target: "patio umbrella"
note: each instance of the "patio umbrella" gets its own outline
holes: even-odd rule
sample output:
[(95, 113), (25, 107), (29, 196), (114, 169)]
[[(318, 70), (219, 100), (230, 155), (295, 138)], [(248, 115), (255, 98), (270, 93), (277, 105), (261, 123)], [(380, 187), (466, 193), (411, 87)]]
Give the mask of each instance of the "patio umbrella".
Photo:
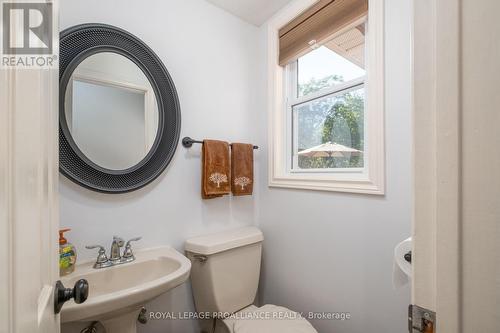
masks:
[(302, 156), (313, 157), (343, 157), (358, 156), (362, 154), (363, 152), (359, 150), (335, 143), (327, 142), (311, 148), (298, 152), (298, 155)]

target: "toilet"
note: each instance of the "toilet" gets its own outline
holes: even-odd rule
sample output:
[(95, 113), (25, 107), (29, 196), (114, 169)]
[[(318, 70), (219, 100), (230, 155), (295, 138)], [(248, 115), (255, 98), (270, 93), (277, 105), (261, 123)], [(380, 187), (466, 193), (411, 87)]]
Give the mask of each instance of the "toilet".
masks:
[(318, 333), (311, 324), (297, 313), (285, 307), (269, 304), (258, 307), (254, 305), (259, 282), (263, 235), (259, 229), (252, 226), (189, 239), (185, 243), (186, 256), (192, 261), (191, 276), (191, 282), (196, 309), (202, 326), (202, 333), (270, 333), (283, 332), (306, 333)]

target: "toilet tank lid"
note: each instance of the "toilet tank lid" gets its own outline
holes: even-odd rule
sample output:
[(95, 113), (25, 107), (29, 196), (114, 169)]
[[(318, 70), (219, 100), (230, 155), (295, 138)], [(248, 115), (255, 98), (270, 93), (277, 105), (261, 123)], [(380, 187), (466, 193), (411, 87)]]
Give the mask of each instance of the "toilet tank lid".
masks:
[(187, 240), (185, 243), (185, 250), (196, 254), (209, 255), (217, 253), (231, 249), (248, 245), (263, 241), (263, 234), (258, 228), (250, 226), (221, 232), (192, 238)]

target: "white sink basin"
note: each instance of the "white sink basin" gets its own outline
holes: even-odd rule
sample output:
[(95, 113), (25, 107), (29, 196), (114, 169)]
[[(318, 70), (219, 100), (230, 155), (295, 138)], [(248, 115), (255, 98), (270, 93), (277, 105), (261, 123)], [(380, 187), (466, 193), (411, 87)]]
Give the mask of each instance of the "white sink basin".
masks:
[(92, 268), (94, 261), (88, 261), (77, 265), (75, 272), (60, 279), (66, 287), (72, 287), (78, 279), (86, 279), (89, 284), (89, 293), (88, 298), (83, 304), (76, 304), (72, 300), (65, 303), (61, 312), (61, 323), (77, 321), (100, 321), (106, 329), (106, 333), (122, 332), (120, 333), (136, 332), (136, 321), (140, 310), (144, 303), (161, 294), (183, 283), (188, 279), (191, 267), (191, 263), (188, 259), (171, 247), (159, 247), (135, 252), (136, 260), (130, 263), (99, 269)]

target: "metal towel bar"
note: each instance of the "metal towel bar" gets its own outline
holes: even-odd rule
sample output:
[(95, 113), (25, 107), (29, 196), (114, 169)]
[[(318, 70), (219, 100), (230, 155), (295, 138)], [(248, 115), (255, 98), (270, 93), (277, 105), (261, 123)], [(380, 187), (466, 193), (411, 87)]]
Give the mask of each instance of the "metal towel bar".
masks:
[[(195, 140), (189, 137), (184, 137), (182, 140), (182, 145), (186, 148), (190, 148), (195, 143), (199, 144), (203, 144), (203, 141)], [(259, 149), (259, 147), (254, 145), (253, 148), (254, 149)]]

